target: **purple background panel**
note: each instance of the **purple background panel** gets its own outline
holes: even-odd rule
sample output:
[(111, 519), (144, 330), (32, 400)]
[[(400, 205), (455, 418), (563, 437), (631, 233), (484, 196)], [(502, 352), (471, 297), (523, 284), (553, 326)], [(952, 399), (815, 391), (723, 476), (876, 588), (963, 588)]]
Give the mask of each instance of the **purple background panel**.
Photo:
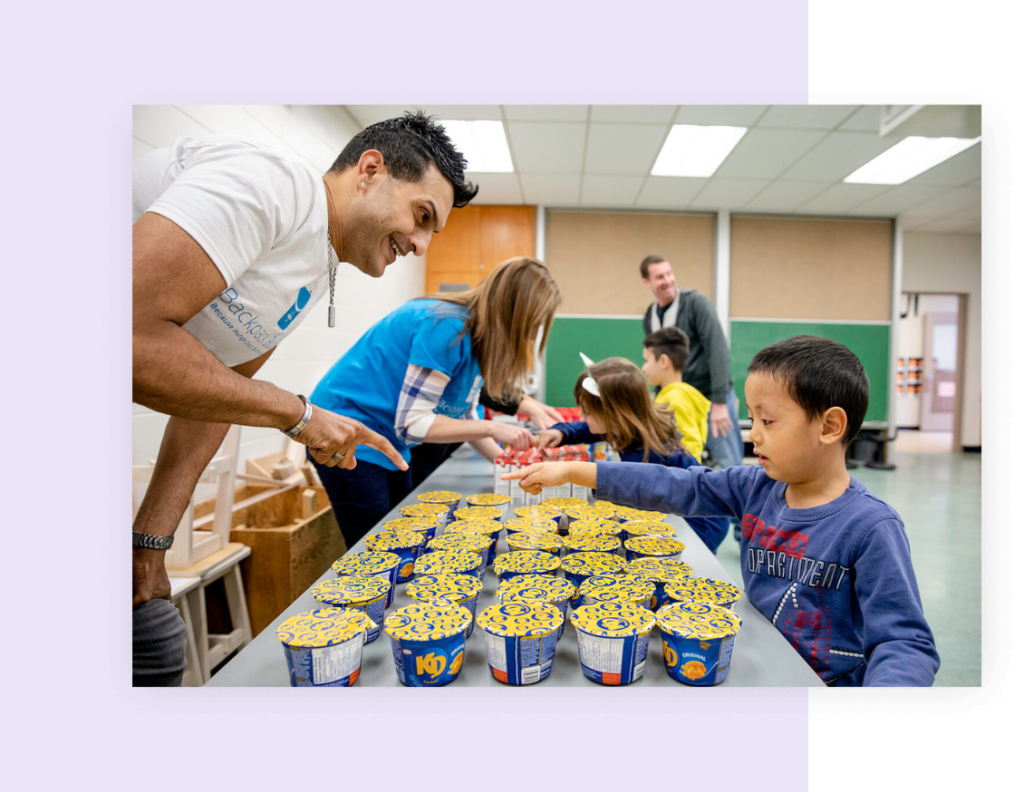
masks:
[[(6, 602), (59, 624), (59, 640), (6, 652), (1, 660), (17, 725), (9, 750), (22, 761), (10, 768), (16, 787), (48, 788), (61, 781), (102, 776), (111, 788), (176, 789), (242, 780), (253, 789), (304, 778), (380, 787), (419, 778), (418, 787), (441, 785), (432, 758), (457, 757), (467, 780), (501, 786), (527, 780), (502, 768), (536, 768), (535, 781), (648, 783), (670, 772), (678, 785), (706, 780), (725, 786), (742, 771), (735, 757), (751, 731), (773, 745), (771, 770), (757, 775), (759, 790), (801, 790), (807, 784), (807, 693), (803, 690), (547, 690), (525, 697), (503, 690), (305, 692), (272, 689), (148, 691), (130, 689), (129, 544), (131, 437), (131, 239), (130, 234), (131, 106), (148, 103), (608, 103), (801, 103), (807, 100), (807, 2), (517, 3), (219, 3), (207, 2), (18, 6), (9, 12), (3, 59), (9, 115), (0, 134), (5, 152), (5, 284), (8, 369), (20, 379), (2, 395), (9, 426), (2, 471), (20, 530), (7, 533), (6, 556), (31, 561), (7, 565), (2, 584)], [(167, 753), (206, 740), (186, 774)], [(324, 776), (309, 775), (318, 755), (326, 760)]]

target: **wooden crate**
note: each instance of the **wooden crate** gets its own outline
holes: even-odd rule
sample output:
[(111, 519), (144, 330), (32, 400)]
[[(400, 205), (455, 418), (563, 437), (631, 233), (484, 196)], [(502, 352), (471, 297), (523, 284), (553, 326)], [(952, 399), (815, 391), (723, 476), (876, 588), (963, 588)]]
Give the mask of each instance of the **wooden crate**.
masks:
[[(325, 490), (321, 487), (292, 486), (276, 491), (271, 487), (247, 485), (236, 489), (230, 541), (245, 544), (251, 548), (252, 555), (241, 564), (253, 633), (257, 634), (269, 625), (340, 557), (346, 552), (346, 547)], [(303, 519), (303, 492), (308, 489), (316, 491), (317, 507), (310, 517)], [(212, 513), (214, 501), (210, 499), (196, 504), (196, 519)]]

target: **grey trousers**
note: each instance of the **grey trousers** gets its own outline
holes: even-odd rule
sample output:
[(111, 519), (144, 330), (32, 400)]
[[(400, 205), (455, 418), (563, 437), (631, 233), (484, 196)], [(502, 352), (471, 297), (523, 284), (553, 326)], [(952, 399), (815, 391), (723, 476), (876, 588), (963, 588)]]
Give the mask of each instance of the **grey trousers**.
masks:
[(133, 686), (180, 686), (185, 668), (185, 656), (187, 632), (185, 624), (174, 605), (167, 599), (155, 598), (133, 609)]

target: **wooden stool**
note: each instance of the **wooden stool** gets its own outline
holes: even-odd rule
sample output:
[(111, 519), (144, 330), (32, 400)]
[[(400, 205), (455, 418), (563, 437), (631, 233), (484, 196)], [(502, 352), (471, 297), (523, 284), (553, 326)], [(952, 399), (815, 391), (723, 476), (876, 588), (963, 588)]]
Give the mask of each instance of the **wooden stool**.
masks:
[[(189, 614), (186, 626), (191, 622), (195, 632), (193, 644), (196, 650), (196, 663), (199, 670), (200, 684), (205, 684), (210, 678), (212, 670), (232, 652), (250, 642), (253, 638), (240, 568), (240, 562), (251, 554), (250, 548), (239, 543), (228, 543), (226, 547), (204, 558), (188, 569), (174, 570), (176, 576), (199, 579), (198, 584), (184, 597)], [(209, 634), (208, 629), (205, 590), (207, 586), (223, 577), (232, 627), (231, 632), (224, 634)]]
[(169, 581), (171, 585), (171, 600), (179, 612), (186, 626), (187, 634), (186, 659), (186, 666), (182, 681), (182, 686), (201, 686), (203, 682), (195, 632), (190, 609), (185, 598), (199, 587), (201, 583), (201, 577), (170, 577)]

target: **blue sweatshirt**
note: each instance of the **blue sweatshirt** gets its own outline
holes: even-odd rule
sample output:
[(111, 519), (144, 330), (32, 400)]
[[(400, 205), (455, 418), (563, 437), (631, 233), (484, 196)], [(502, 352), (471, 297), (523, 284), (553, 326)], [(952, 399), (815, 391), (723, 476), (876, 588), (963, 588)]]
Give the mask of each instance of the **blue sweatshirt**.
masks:
[[(687, 519), (687, 523), (714, 555), (728, 533), (729, 519), (724, 517), (716, 518), (697, 517)], [(590, 432), (588, 425), (583, 421), (557, 423), (552, 428), (564, 433), (560, 445), (568, 445), (603, 442), (605, 437)], [(648, 458), (649, 463), (670, 467), (687, 468), (701, 464), (683, 448), (678, 448), (669, 456), (662, 455), (652, 450)], [(638, 444), (618, 453), (624, 462), (643, 462), (643, 444)]]
[(789, 509), (785, 500), (786, 483), (771, 480), (760, 466), (736, 466), (717, 471), (697, 466), (684, 470), (643, 465), (600, 462), (597, 466), (597, 494), (601, 499), (684, 515), (731, 514), (742, 521), (742, 570), (745, 593), (753, 605), (769, 619), (827, 684), (841, 686), (931, 686), (940, 663), (933, 637), (924, 615), (903, 523), (894, 509), (874, 496), (855, 478), (843, 494), (829, 503), (809, 509)]

